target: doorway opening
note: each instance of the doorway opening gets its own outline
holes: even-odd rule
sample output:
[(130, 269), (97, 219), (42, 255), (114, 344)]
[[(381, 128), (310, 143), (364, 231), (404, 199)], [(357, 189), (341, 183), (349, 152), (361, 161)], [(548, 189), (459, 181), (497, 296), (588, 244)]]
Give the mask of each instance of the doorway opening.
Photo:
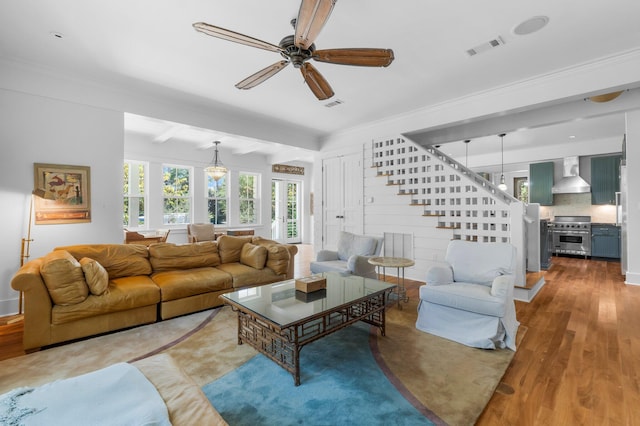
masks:
[(281, 243), (301, 243), (301, 205), (300, 201), (302, 192), (302, 182), (293, 180), (272, 179), (272, 206), (271, 229), (272, 239)]

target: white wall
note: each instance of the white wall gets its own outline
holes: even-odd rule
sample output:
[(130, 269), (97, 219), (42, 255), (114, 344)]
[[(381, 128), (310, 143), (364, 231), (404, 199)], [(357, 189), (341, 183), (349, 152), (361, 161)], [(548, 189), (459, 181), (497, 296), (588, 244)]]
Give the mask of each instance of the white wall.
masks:
[(631, 284), (640, 285), (640, 191), (638, 191), (638, 182), (640, 182), (640, 109), (626, 113), (626, 123), (627, 139), (626, 143), (627, 151), (627, 175), (628, 189), (627, 242), (628, 242), (626, 283)]
[(0, 89), (0, 139), (2, 143), (2, 155), (0, 159), (0, 168), (3, 172), (3, 177), (0, 181), (0, 202), (3, 207), (3, 229), (0, 244), (0, 316), (18, 311), (18, 293), (11, 289), (9, 281), (19, 266), (21, 241), (27, 234), (30, 195), (34, 184), (34, 163), (45, 163), (90, 166), (91, 211), (92, 219), (91, 223), (56, 225), (32, 225), (31, 258), (42, 256), (56, 246), (97, 242), (112, 243), (122, 241), (121, 208), (123, 142), (123, 114), (120, 112), (6, 90)]

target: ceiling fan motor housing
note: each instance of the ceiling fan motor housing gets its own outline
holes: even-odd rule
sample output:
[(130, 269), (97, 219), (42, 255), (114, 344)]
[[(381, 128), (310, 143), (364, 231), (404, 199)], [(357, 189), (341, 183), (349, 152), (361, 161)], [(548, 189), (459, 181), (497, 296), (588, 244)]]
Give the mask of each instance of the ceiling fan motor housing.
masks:
[(287, 52), (281, 52), (281, 55), (285, 58), (291, 61), (294, 67), (301, 68), (304, 62), (308, 60), (312, 57), (316, 48), (314, 43), (307, 49), (301, 49), (295, 45), (295, 39), (294, 35), (290, 35), (285, 37), (280, 41), (279, 46)]

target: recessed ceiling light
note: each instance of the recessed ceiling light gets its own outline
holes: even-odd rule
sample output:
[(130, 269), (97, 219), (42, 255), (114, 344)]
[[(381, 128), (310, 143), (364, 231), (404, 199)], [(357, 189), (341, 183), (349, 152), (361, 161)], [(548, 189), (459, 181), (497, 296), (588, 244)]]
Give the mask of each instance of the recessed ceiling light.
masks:
[(60, 39), (64, 38), (64, 35), (61, 33), (55, 31), (51, 31), (50, 34), (52, 37)]
[(547, 25), (550, 19), (546, 16), (535, 16), (528, 19), (518, 25), (513, 29), (513, 33), (517, 35), (527, 35), (538, 31)]

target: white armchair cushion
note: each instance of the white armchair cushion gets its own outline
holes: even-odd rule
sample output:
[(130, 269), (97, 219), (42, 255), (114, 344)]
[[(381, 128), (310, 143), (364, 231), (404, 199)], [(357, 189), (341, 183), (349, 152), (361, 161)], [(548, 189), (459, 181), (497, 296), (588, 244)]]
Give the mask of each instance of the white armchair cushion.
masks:
[(500, 276), (495, 278), (492, 284), (491, 289), (491, 296), (498, 297), (504, 299), (508, 297), (510, 289), (514, 288), (513, 287), (513, 276)]
[(448, 247), (446, 255), (446, 261), (451, 265), (454, 272), (454, 281), (459, 282), (477, 283), (491, 286), (495, 278), (501, 275), (509, 274), (513, 274), (515, 267), (514, 263), (515, 259), (512, 253), (513, 248), (510, 244), (495, 243), (469, 244), (462, 241), (452, 241)]
[(420, 299), (433, 303), (450, 307), (462, 310), (495, 317), (502, 317), (505, 313), (505, 302), (504, 298), (492, 296), (490, 287), (482, 285), (467, 283), (456, 282), (446, 285), (438, 285), (434, 286), (428, 285), (421, 286), (419, 291)]
[(367, 256), (373, 255), (376, 249), (377, 241), (375, 238), (371, 237), (353, 234), (348, 232), (342, 231), (339, 238), (338, 245), (338, 258), (341, 260), (348, 260), (350, 256), (354, 255)]
[(427, 273), (426, 280), (427, 285), (440, 285), (449, 284), (453, 282), (453, 269), (449, 266), (434, 266), (429, 269)]
[(317, 262), (330, 261), (339, 260), (338, 253), (339, 252), (327, 250), (320, 250), (317, 255), (316, 260)]

